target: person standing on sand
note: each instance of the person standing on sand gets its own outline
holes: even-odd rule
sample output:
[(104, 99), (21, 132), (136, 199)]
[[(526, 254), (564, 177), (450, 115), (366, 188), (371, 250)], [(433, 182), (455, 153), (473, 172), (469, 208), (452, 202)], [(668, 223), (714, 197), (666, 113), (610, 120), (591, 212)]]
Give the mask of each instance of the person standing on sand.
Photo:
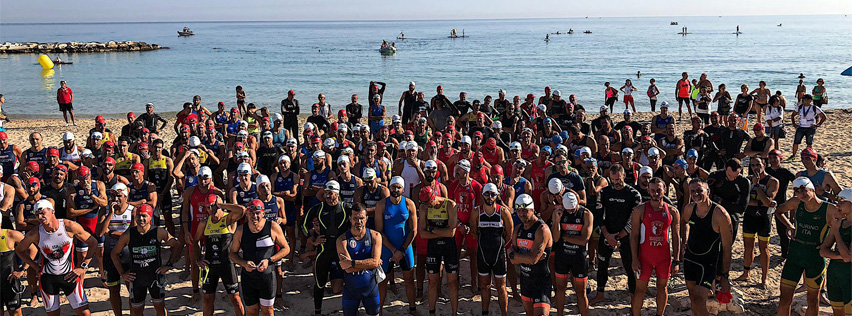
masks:
[(683, 71), (682, 78), (676, 83), (675, 96), (679, 105), (679, 122), (682, 118), (682, 109), (685, 102), (690, 117), (692, 116), (692, 112), (690, 96), (692, 89), (692, 85), (688, 78), (688, 73)]
[(289, 90), (287, 97), (281, 101), (281, 113), (284, 119), (284, 128), (289, 130), (291, 135), (298, 135), (298, 117), (300, 108), (299, 105), (299, 101), (295, 98), (295, 94), (294, 90)]
[[(345, 271), (344, 278), (344, 289), (342, 297), (342, 307), (344, 316), (353, 316), (358, 315), (358, 309), (363, 305), (368, 316), (374, 316), (380, 314), (381, 302), (378, 287), (378, 269), (382, 264), (382, 246), (384, 237), (377, 231), (366, 227), (367, 215), (364, 209), (360, 207), (355, 207), (349, 219), (351, 228), (336, 239), (337, 251), (341, 268)], [(412, 282), (406, 282), (408, 286)]]
[(625, 107), (626, 109), (628, 104), (630, 105), (633, 112), (636, 112), (635, 103), (632, 94), (637, 88), (633, 86), (631, 80), (627, 79), (625, 83), (620, 89), (620, 91), (624, 92), (624, 99)]
[(772, 94), (770, 89), (766, 88), (766, 81), (759, 81), (759, 87), (748, 93), (753, 96), (754, 100), (754, 106), (753, 111), (757, 113), (757, 122), (761, 122), (763, 113), (769, 104), (769, 99)]
[(605, 105), (610, 107), (610, 112), (613, 112), (613, 108), (615, 103), (618, 99), (618, 90), (613, 87), (611, 87), (609, 82), (604, 82), (605, 88)]
[(2, 109), (2, 107), (5, 103), (5, 96), (2, 94), (0, 94), (0, 131), (5, 131), (5, 122), (11, 122), (5, 114), (5, 113)]
[(534, 202), (531, 196), (524, 194), (515, 199), (515, 206), (520, 222), (516, 227), (514, 235), (510, 243), (512, 247), (507, 250), (507, 259), (514, 265), (519, 265), (521, 295), (526, 315), (537, 316), (550, 314), (552, 285), (551, 278), (551, 272), (548, 264), (553, 244), (551, 231), (545, 222), (535, 214)]
[(802, 100), (802, 98), (807, 92), (807, 88), (804, 84), (802, 79), (800, 79), (796, 90), (797, 105), (801, 104)]
[[(725, 209), (711, 200), (708, 184), (700, 178), (690, 180), (689, 185), (692, 202), (686, 206), (680, 219), (680, 233), (684, 251), (684, 276), (689, 294), (692, 314), (698, 316), (708, 316), (707, 299), (712, 291), (714, 282), (719, 282), (722, 290), (716, 294), (722, 304), (726, 297), (730, 300), (730, 287), (729, 274), (733, 239), (731, 222)], [(717, 269), (718, 263), (722, 264), (721, 269)]]
[(402, 121), (404, 125), (408, 123), (413, 115), (413, 113), (418, 110), (415, 106), (417, 99), (418, 94), (415, 90), (415, 82), (409, 82), (408, 90), (403, 92), (399, 100), (398, 105), (398, 114), (402, 117)]
[(363, 116), (363, 105), (358, 103), (359, 97), (357, 94), (352, 94), (351, 99), (351, 103), (346, 105), (346, 112), (349, 125), (353, 126), (360, 123), (360, 121)]
[(817, 107), (821, 108), (823, 104), (828, 104), (828, 98), (826, 94), (826, 89), (824, 86), (824, 79), (820, 78), (816, 80), (817, 85), (812, 90), (813, 102)]
[(658, 88), (655, 83), (655, 79), (651, 78), (649, 82), (650, 82), (650, 84), (648, 88), (646, 93), (648, 96), (650, 100), (651, 108), (651, 112), (656, 112), (656, 105), (660, 92)]
[(74, 126), (77, 126), (74, 115), (72, 102), (74, 98), (72, 89), (68, 88), (65, 79), (60, 82), (61, 87), (57, 91), (57, 101), (59, 105), (59, 109), (63, 114), (64, 119), (66, 123), (66, 127), (69, 126), (68, 121), (68, 114), (70, 111), (71, 117), (71, 121)]
[(852, 263), (850, 263), (850, 245), (852, 241), (852, 198), (852, 189), (847, 188), (840, 192), (837, 205), (838, 211), (831, 220), (833, 229), (827, 235), (820, 249), (821, 256), (830, 260), (827, 270), (827, 281), (828, 299), (831, 303), (833, 314), (837, 316), (847, 315), (852, 307), (852, 294), (849, 290), (850, 271), (852, 271)]
[(792, 161), (796, 155), (803, 138), (805, 138), (806, 142), (808, 148), (812, 148), (814, 138), (816, 131), (827, 119), (826, 115), (819, 106), (816, 106), (813, 95), (805, 94), (802, 98), (802, 102), (791, 115), (792, 124), (796, 128), (791, 155), (788, 161)]

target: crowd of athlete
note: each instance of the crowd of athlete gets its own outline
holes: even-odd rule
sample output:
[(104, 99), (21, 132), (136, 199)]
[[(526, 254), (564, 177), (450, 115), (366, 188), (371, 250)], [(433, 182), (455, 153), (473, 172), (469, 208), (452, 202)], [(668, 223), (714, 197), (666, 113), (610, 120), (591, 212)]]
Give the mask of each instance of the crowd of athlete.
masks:
[[(627, 108), (621, 120), (611, 113), (611, 93), (598, 118), (586, 123), (585, 107), (547, 87), (544, 96), (508, 99), (505, 91), (469, 103), (464, 92), (453, 103), (439, 87), (428, 103), (412, 82), (399, 98), (399, 110), (386, 126), (385, 83), (370, 82), (366, 110), (356, 96), (335, 116), (321, 93), (304, 125), (297, 124), (300, 107), (293, 90), (281, 103), (281, 113), (246, 102), (246, 92), (237, 87), (237, 108), (208, 110), (197, 95), (178, 113), (173, 125), (155, 113), (153, 103), (138, 117), (129, 112), (127, 124), (114, 133), (100, 115), (90, 132), (80, 137), (65, 131), (60, 147), (44, 147), (40, 133), (30, 133), (30, 148), (22, 149), (0, 131), (1, 210), (0, 253), (3, 308), (11, 315), (21, 315), (21, 299), (28, 290), (32, 307), (41, 302), (49, 316), (59, 315), (61, 293), (79, 316), (90, 314), (82, 279), (88, 269), (98, 269), (115, 314), (122, 314), (121, 284), (128, 286), (131, 315), (141, 315), (149, 298), (158, 315), (166, 315), (166, 274), (183, 258), (184, 276), (191, 277), (193, 296), (203, 298), (203, 315), (213, 315), (220, 282), (236, 315), (272, 315), (276, 301), (281, 302), (287, 271), (295, 271), (297, 262), (312, 266), (314, 313), (321, 316), (326, 293), (341, 293), (343, 315), (381, 314), (397, 271), (401, 271), (407, 306), (414, 315), (424, 294), (429, 314), (456, 315), (461, 286), (481, 296), (483, 316), (489, 314), (495, 292), (500, 314), (508, 315), (511, 293), (528, 315), (563, 315), (567, 309), (588, 315), (590, 306), (607, 299), (630, 302), (633, 315), (640, 315), (652, 275), (656, 281), (656, 315), (662, 315), (667, 307), (667, 280), (681, 272), (686, 281), (693, 315), (708, 315), (706, 303), (713, 293), (721, 304), (730, 302), (732, 247), (741, 227), (744, 248), (743, 271), (735, 281), (750, 282), (752, 264), (761, 265), (761, 283), (766, 283), (772, 222), (780, 239), (784, 263), (778, 314), (789, 315), (794, 291), (801, 280), (807, 291), (808, 315), (815, 315), (824, 287), (836, 316), (852, 310), (850, 251), (852, 216), (852, 189), (843, 189), (811, 144), (801, 152), (802, 171), (794, 173), (781, 165), (783, 154), (762, 123), (740, 124), (747, 116), (711, 114), (691, 117), (691, 129), (680, 133), (665, 100), (649, 122), (636, 122)], [(619, 252), (630, 297), (605, 296), (614, 252)], [(827, 118), (819, 111), (801, 114), (814, 97), (805, 94), (790, 120), (797, 126), (820, 126)], [(461, 257), (468, 259), (469, 284), (460, 283)], [(594, 270), (596, 290), (587, 298), (588, 278)], [(449, 310), (438, 311), (438, 297), (449, 296)], [(172, 127), (178, 135), (169, 141), (159, 136)], [(567, 306), (569, 282), (576, 302)], [(767, 125), (778, 121), (767, 113)], [(758, 260), (753, 257), (757, 238)], [(173, 189), (180, 196), (174, 204)]]

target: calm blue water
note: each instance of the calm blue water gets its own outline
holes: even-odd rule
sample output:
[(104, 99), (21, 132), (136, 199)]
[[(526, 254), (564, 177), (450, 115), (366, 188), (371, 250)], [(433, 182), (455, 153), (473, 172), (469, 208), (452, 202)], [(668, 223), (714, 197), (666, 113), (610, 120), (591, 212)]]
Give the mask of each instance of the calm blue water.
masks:
[[(500, 88), (508, 89), (510, 96), (533, 93), (539, 96), (546, 84), (567, 94), (577, 94), (580, 104), (596, 106), (603, 103), (603, 81), (611, 81), (618, 87), (631, 78), (641, 91), (636, 99), (640, 111), (650, 109), (644, 91), (650, 78), (655, 77), (665, 100), (671, 101), (675, 84), (683, 70), (695, 76), (706, 71), (714, 84), (725, 83), (735, 88), (744, 82), (755, 88), (759, 80), (767, 80), (769, 88), (793, 96), (799, 72), (805, 73), (809, 90), (817, 78), (824, 76), (832, 107), (849, 107), (851, 78), (838, 75), (852, 64), (852, 18), (839, 16), (627, 18), (580, 19), (352, 22), (263, 22), (189, 23), (197, 35), (186, 39), (175, 36), (184, 23), (68, 24), (0, 25), (0, 42), (34, 41), (47, 42), (130, 40), (159, 44), (172, 49), (152, 52), (61, 55), (62, 59), (75, 63), (44, 75), (36, 62), (37, 55), (0, 55), (0, 92), (8, 98), (3, 110), (15, 114), (56, 113), (55, 90), (62, 79), (75, 91), (75, 110), (83, 114), (141, 111), (146, 102), (156, 103), (159, 112), (174, 111), (198, 93), (209, 108), (222, 99), (230, 106), (235, 103), (234, 87), (241, 84), (247, 92), (249, 102), (277, 108), (288, 89), (294, 89), (304, 105), (314, 102), (321, 91), (337, 110), (347, 103), (351, 93), (366, 95), (368, 80), (388, 82), (387, 103), (395, 108), (398, 97), (412, 79), (430, 98), (440, 83), (452, 100), (462, 91), (467, 91), (470, 99), (482, 99), (487, 93), (495, 96)], [(397, 41), (397, 55), (385, 58), (377, 52), (381, 39), (393, 39), (403, 29), (410, 40)], [(546, 33), (574, 28), (575, 35), (552, 35), (549, 44), (542, 40)], [(451, 28), (466, 29), (467, 39), (447, 39)], [(693, 34), (684, 37), (676, 34), (686, 25)], [(739, 36), (731, 34), (738, 24), (743, 34)], [(679, 21), (680, 26), (669, 26), (671, 20)], [(635, 72), (642, 71), (643, 77), (637, 81)], [(594, 34), (581, 34), (586, 28)]]

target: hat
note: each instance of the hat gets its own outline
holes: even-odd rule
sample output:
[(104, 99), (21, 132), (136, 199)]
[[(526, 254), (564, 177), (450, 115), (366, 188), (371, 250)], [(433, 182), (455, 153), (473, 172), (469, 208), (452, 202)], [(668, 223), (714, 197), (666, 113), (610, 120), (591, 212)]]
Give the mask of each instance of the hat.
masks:
[(104, 142), (103, 146), (107, 148), (113, 148), (115, 147), (115, 143), (113, 141), (109, 140), (105, 142)]
[(540, 111), (546, 111), (546, 106), (544, 104), (540, 104), (538, 105), (537, 105), (536, 109)]
[(365, 168), (363, 173), (362, 175), (362, 179), (366, 181), (369, 181), (374, 179), (377, 177), (375, 169), (371, 168)]
[[(103, 138), (102, 133), (96, 131), (91, 134), (91, 138), (97, 140), (99, 140)], [(2, 139), (5, 134), (5, 132), (1, 132), (4, 134), (0, 134), (0, 139)]]
[(331, 180), (324, 185), (324, 190), (333, 192), (338, 193), (340, 192), (340, 185), (337, 181), (333, 180)]
[(128, 187), (124, 184), (120, 182), (119, 182), (112, 186), (110, 190), (124, 195), (127, 196), (129, 191)]
[(404, 188), (405, 186), (405, 179), (400, 176), (395, 176), (393, 177), (392, 177), (388, 185), (389, 187), (395, 185), (399, 185), (399, 186)]
[(0, 139), (4, 139), (2, 140), (8, 139), (8, 136), (5, 131), (0, 131)]
[(848, 201), (852, 202), (852, 188), (848, 188), (841, 190), (842, 191), (837, 194), (837, 200), (838, 202), (843, 201)]
[(248, 136), (248, 132), (245, 130), (241, 130), (237, 133), (237, 137), (240, 138), (247, 138)]
[(818, 158), (818, 154), (813, 148), (809, 147), (807, 148), (801, 152), (801, 156), (804, 157), (809, 157), (812, 159), (816, 159)]
[(203, 166), (202, 168), (201, 166), (199, 173), (199, 177), (203, 177), (201, 178), (208, 177), (212, 177), (212, 170), (207, 166)]
[(563, 208), (567, 210), (572, 210), (578, 207), (579, 203), (577, 196), (572, 192), (568, 191), (569, 192), (565, 192), (562, 196), (562, 200)]
[(149, 149), (149, 147), (147, 143), (143, 142), (137, 145), (137, 150), (140, 151), (148, 151)]
[(104, 124), (105, 122), (105, 118), (101, 115), (97, 115), (95, 119), (96, 123)]
[(432, 186), (428, 186), (425, 186), (421, 187), (418, 197), (422, 203), (428, 203), (432, 201), (436, 196), (436, 195)]
[(337, 161), (336, 161), (338, 165), (342, 164), (343, 163), (349, 163), (350, 161), (349, 157), (344, 155), (342, 155), (338, 157)]
[(486, 192), (492, 192), (496, 194), (500, 194), (499, 193), (498, 187), (494, 184), (492, 183), (488, 183), (483, 187), (482, 192), (483, 196)]
[(659, 157), (660, 153), (660, 151), (655, 147), (653, 147), (649, 149), (647, 154), (649, 158), (650, 157)]
[(594, 158), (591, 157), (584, 159), (584, 163), (587, 164), (591, 164), (597, 166), (598, 160)]
[(632, 111), (628, 109), (625, 109), (623, 113), (625, 115), (632, 115)]
[(41, 180), (36, 177), (30, 177), (28, 181), (27, 182), (29, 186), (38, 185), (40, 186), (41, 182), (39, 181)]
[(392, 118), (392, 122), (395, 123), (400, 122), (402, 121), (400, 116), (398, 115), (393, 115)]
[(267, 183), (267, 184), (271, 183), (269, 179), (266, 175), (260, 174), (256, 179), (256, 184), (259, 185), (263, 183)]
[(681, 159), (677, 159), (673, 164), (674, 166), (679, 167), (686, 169), (688, 166), (687, 162), (685, 160)]
[[(238, 151), (237, 154), (237, 158), (240, 159), (250, 158), (250, 156), (248, 152), (244, 151)], [(192, 151), (196, 151), (197, 154), (197, 150), (192, 149), (194, 150)]]
[(314, 152), (312, 156), (315, 159), (324, 159), (326, 158), (326, 154), (325, 152), (321, 150), (318, 150)]
[(775, 155), (779, 157), (779, 158), (783, 156), (783, 155), (781, 151), (777, 149), (773, 149), (767, 154), (770, 155)]
[(263, 202), (262, 201), (258, 199), (255, 199), (251, 201), (247, 207), (247, 209), (256, 210), (264, 210), (265, 206)]
[(464, 159), (461, 159), (456, 165), (457, 168), (460, 168), (466, 171), (466, 172), (470, 172), (471, 168), (471, 164), (468, 160)]
[(87, 148), (80, 153), (81, 157), (90, 158), (94, 157), (94, 156), (91, 150)]
[(492, 125), (493, 128), (498, 129), (502, 129), (502, 122), (500, 121), (494, 121)]
[(764, 125), (761, 123), (756, 123), (755, 125), (754, 123), (753, 130), (757, 131), (755, 130), (764, 130)]
[(792, 183), (792, 188), (795, 189), (799, 188), (804, 187), (807, 189), (814, 190), (815, 188), (812, 182), (809, 178), (805, 177), (797, 177)]
[(197, 136), (191, 136), (189, 139), (188, 143), (190, 147), (197, 147), (201, 145), (201, 141), (199, 137)]
[(592, 156), (591, 148), (583, 146), (585, 147), (580, 148), (580, 152), (582, 156), (583, 153), (589, 154), (587, 155)]
[(608, 112), (609, 110), (609, 108), (605, 105), (604, 105), (600, 107), (599, 111), (602, 112)]
[(621, 153), (623, 154), (632, 155), (634, 154), (633, 150), (631, 148), (627, 147), (627, 148), (622, 149)]
[(668, 108), (669, 106), (668, 102), (664, 101), (662, 102), (661, 102), (660, 106), (661, 110), (663, 108)]
[(335, 147), (336, 145), (336, 141), (332, 138), (328, 138), (323, 141), (323, 147)]
[(552, 94), (554, 95), (552, 96), (561, 96), (561, 91), (559, 90), (554, 90)]
[(514, 165), (518, 165), (522, 168), (525, 168), (527, 164), (527, 162), (523, 159), (518, 159), (512, 164)]
[(557, 194), (561, 192), (564, 188), (563, 184), (559, 178), (553, 178), (549, 180), (548, 184), (548, 188), (549, 192), (553, 194)]
[(534, 211), (534, 201), (532, 197), (530, 195), (526, 194), (520, 194), (515, 200), (515, 208), (518, 209), (533, 209)]
[(424, 169), (429, 170), (437, 170), (438, 168), (438, 167), (437, 163), (433, 160), (429, 159), (431, 160), (427, 160), (424, 165)]
[(288, 146), (293, 145), (298, 145), (298, 141), (294, 138), (289, 138), (286, 142), (287, 147)]
[(515, 141), (510, 143), (509, 148), (511, 150), (521, 150), (522, 148), (521, 144), (520, 143)]
[(493, 138), (488, 138), (488, 140), (486, 142), (485, 147), (489, 149), (489, 150), (493, 150), (496, 148), (497, 144), (496, 140)]
[(645, 167), (640, 168), (639, 173), (640, 176), (646, 174), (652, 175), (653, 177), (653, 170), (652, 168), (648, 166), (643, 166)]
[(252, 170), (251, 171), (251, 166), (247, 163), (240, 163), (237, 168), (237, 170), (236, 168), (237, 174), (250, 174)]
[(68, 171), (68, 169), (65, 164), (60, 164), (54, 167), (56, 169), (53, 171), (61, 171), (65, 173), (69, 172)]

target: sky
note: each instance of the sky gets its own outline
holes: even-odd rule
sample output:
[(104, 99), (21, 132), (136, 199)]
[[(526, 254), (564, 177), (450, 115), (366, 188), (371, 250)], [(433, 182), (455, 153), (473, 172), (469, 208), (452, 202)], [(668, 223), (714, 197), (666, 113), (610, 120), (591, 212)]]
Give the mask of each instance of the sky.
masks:
[(0, 23), (69, 23), (92, 22), (158, 22), (211, 21), (390, 20), (485, 19), (599, 17), (691, 16), (852, 14), (852, 0), (720, 0), (706, 1), (707, 5), (701, 6), (695, 1), (645, 0), (634, 1), (624, 0), (595, 1), (561, 0), (365, 0), (253, 0), (237, 1), (215, 0), (145, 0), (141, 1), (109, 0), (2, 0), (0, 4)]

